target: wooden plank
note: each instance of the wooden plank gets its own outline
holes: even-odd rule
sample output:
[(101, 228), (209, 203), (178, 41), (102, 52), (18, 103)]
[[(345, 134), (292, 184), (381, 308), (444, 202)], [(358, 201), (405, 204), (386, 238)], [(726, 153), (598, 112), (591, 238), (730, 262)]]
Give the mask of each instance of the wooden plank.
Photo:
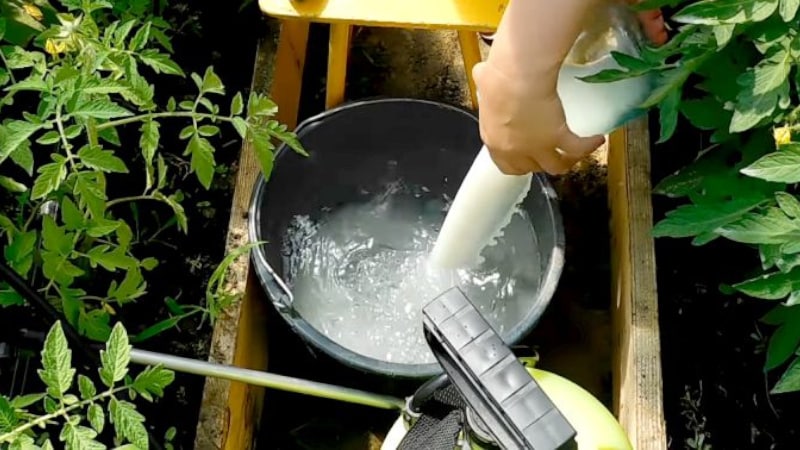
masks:
[(259, 0), (259, 6), (264, 13), (274, 17), (286, 19), (301, 19), (315, 22), (330, 23), (344, 23), (367, 26), (430, 29), (453, 29), (479, 31), (493, 31), (499, 23), (508, 0), (481, 1), (469, 0), (410, 0), (383, 2), (371, 0)]
[[(241, 258), (229, 271), (226, 288), (231, 292), (243, 295), (241, 301), (225, 310), (214, 326), (209, 361), (260, 370), (267, 370), (267, 330), (266, 321), (268, 305), (256, 276), (250, 267), (250, 258)], [(252, 448), (259, 424), (263, 405), (264, 389), (245, 384), (207, 377), (204, 389), (194, 448), (204, 450), (244, 450)], [(282, 36), (289, 35), (278, 49), (276, 36), (278, 28), (277, 21), (270, 21), (267, 35), (258, 45), (251, 89), (257, 92), (271, 92), (271, 97), (283, 107), (276, 117), (293, 129), (296, 123), (301, 79), (306, 45), (308, 24), (293, 23), (281, 28)], [(259, 174), (259, 166), (251, 145), (244, 143), (240, 156), (226, 243), (227, 252), (248, 243), (247, 216), (252, 191)], [(282, 74), (273, 76), (273, 67), (281, 60), (283, 64)]]
[(650, 143), (647, 118), (634, 121), (609, 136), (608, 171), (609, 202), (611, 211), (612, 303), (614, 359), (614, 412), (629, 435), (634, 448), (638, 450), (666, 450), (667, 445), (662, 393), (662, 380), (654, 247), (651, 234), (652, 214), (650, 172)]

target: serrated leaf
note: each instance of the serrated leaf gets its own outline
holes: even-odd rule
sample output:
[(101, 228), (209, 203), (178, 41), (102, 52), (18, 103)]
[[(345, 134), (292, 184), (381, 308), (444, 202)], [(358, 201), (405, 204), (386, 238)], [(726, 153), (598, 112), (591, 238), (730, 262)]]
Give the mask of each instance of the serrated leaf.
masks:
[(251, 136), (254, 152), (259, 162), (260, 168), (265, 180), (269, 180), (272, 171), (274, 160), (274, 155), (273, 153), (274, 147), (271, 142), (269, 134), (263, 130), (259, 129), (254, 129), (251, 131), (252, 137)]
[(143, 424), (145, 417), (135, 410), (135, 405), (126, 401), (117, 399), (112, 397), (109, 404), (111, 422), (113, 424), (118, 436), (123, 437), (138, 447), (143, 450), (147, 450), (149, 444), (146, 430)]
[(86, 400), (93, 398), (96, 394), (96, 389), (93, 381), (84, 375), (78, 375), (78, 383), (81, 399)]
[(66, 179), (67, 173), (66, 162), (68, 161), (64, 158), (60, 158), (53, 162), (45, 164), (39, 167), (37, 171), (39, 174), (34, 183), (31, 194), (31, 200), (37, 200), (43, 198), (60, 187), (61, 183)]
[(95, 341), (102, 342), (107, 341), (111, 333), (111, 328), (109, 324), (110, 320), (108, 312), (104, 309), (96, 309), (89, 311), (81, 311), (78, 320), (78, 328), (80, 333)]
[(46, 394), (40, 393), (36, 393), (32, 394), (28, 394), (15, 397), (11, 401), (11, 405), (15, 408), (19, 409), (23, 409), (28, 407), (42, 400)]
[(786, 80), (792, 68), (792, 61), (789, 52), (785, 50), (781, 50), (774, 56), (766, 60), (761, 61), (753, 70), (753, 95), (762, 95), (772, 91), (780, 87)]
[(781, 147), (779, 151), (773, 152), (766, 155), (741, 170), (742, 174), (772, 182), (793, 183), (800, 182), (800, 144), (793, 143)]
[(77, 154), (83, 164), (93, 169), (109, 173), (129, 173), (128, 169), (124, 162), (119, 158), (115, 156), (113, 151), (109, 150), (104, 150), (98, 146), (86, 145), (79, 150)]
[(4, 249), (4, 254), (6, 262), (19, 274), (23, 276), (27, 276), (34, 263), (34, 254), (36, 246), (37, 234), (36, 230), (15, 232), (9, 239), (9, 243)]
[(105, 416), (103, 410), (101, 406), (95, 403), (88, 406), (87, 413), (87, 417), (92, 428), (98, 433), (102, 433), (105, 425)]
[(156, 73), (160, 73), (174, 75), (185, 76), (185, 74), (178, 64), (171, 60), (169, 56), (158, 52), (154, 50), (145, 50), (139, 54), (141, 61), (148, 66), (153, 69)]
[(19, 420), (14, 409), (11, 404), (8, 398), (3, 395), (0, 395), (0, 434), (5, 434), (15, 429)]
[(26, 121), (12, 120), (0, 127), (0, 162), (6, 159), (9, 155), (17, 150), (19, 146), (28, 141), (33, 134), (41, 128), (41, 125), (31, 123)]
[(104, 119), (110, 119), (133, 116), (133, 113), (125, 108), (114, 103), (108, 100), (92, 100), (77, 106), (78, 107), (71, 113), (74, 115), (85, 119), (89, 118)]
[(771, 16), (778, 8), (778, 0), (703, 0), (697, 2), (693, 2), (673, 15), (673, 20), (686, 24), (713, 25), (728, 23), (760, 22)]
[(660, 122), (661, 126), (660, 135), (657, 144), (663, 143), (670, 139), (674, 133), (677, 127), (682, 91), (677, 89), (670, 92), (659, 105)]
[(795, 311), (791, 310), (792, 314), (787, 315), (786, 319), (773, 333), (770, 337), (767, 347), (767, 355), (764, 369), (767, 371), (775, 368), (786, 362), (794, 353), (800, 343), (800, 315)]
[(65, 423), (59, 436), (60, 440), (66, 442), (66, 447), (70, 450), (105, 450), (106, 446), (95, 440), (97, 433), (90, 428), (70, 423)]
[(173, 371), (165, 369), (159, 366), (148, 367), (137, 376), (134, 381), (132, 387), (138, 394), (150, 401), (153, 400), (152, 396), (162, 397), (164, 393), (164, 389), (174, 381), (175, 375)]
[(216, 135), (220, 131), (219, 127), (212, 125), (203, 125), (198, 128), (199, 135), (203, 136), (208, 137)]
[(761, 204), (763, 199), (757, 198), (751, 198), (737, 199), (723, 203), (697, 204), (683, 205), (674, 210), (667, 213), (666, 217), (656, 224), (653, 228), (652, 233), (654, 237), (670, 237), (675, 238), (695, 236), (703, 233), (710, 232), (739, 219), (749, 211)]
[(109, 245), (101, 244), (89, 250), (87, 255), (93, 268), (99, 265), (108, 271), (113, 272), (119, 269), (127, 269), (137, 265), (137, 260), (127, 255), (121, 247), (116, 247), (109, 251)]
[(157, 199), (167, 204), (172, 208), (176, 218), (179, 229), (185, 233), (188, 233), (188, 224), (187, 219), (184, 208), (182, 206), (173, 196), (166, 196), (159, 192), (156, 192), (152, 195)]
[(775, 272), (759, 276), (733, 285), (733, 289), (752, 297), (767, 300), (780, 300), (786, 298), (796, 287), (800, 288), (800, 268), (787, 273)]
[(274, 115), (278, 111), (278, 107), (275, 102), (263, 95), (255, 93), (251, 93), (248, 103), (247, 112), (248, 117), (266, 117)]
[(148, 165), (152, 165), (153, 161), (158, 145), (160, 138), (160, 124), (155, 121), (148, 121), (143, 123), (140, 130), (141, 132), (140, 144), (144, 158)]
[(128, 49), (132, 51), (137, 51), (141, 49), (146, 45), (150, 35), (151, 23), (147, 22), (146, 24), (138, 29), (134, 36), (131, 40), (129, 44)]
[(224, 94), (225, 92), (224, 86), (221, 80), (218, 75), (214, 72), (213, 67), (209, 66), (206, 70), (203, 76), (201, 88), (201, 92), (207, 93)]
[(107, 387), (111, 387), (117, 382), (121, 381), (128, 372), (128, 365), (130, 361), (130, 346), (127, 334), (121, 323), (117, 323), (113, 328), (105, 349), (100, 352), (102, 366), (99, 370), (100, 378)]
[(214, 159), (214, 148), (208, 140), (195, 134), (190, 140), (186, 151), (191, 154), (191, 160), (190, 167), (195, 173), (202, 186), (206, 189), (209, 189), (213, 180), (216, 163)]
[(45, 383), (49, 395), (55, 398), (63, 398), (71, 387), (76, 370), (72, 368), (71, 351), (69, 347), (60, 322), (56, 322), (49, 331), (45, 340), (44, 347), (41, 352), (42, 368), (38, 370), (39, 377)]
[(764, 212), (749, 212), (739, 220), (721, 227), (716, 231), (731, 241), (749, 244), (781, 244), (787, 241), (800, 239), (800, 225), (791, 219), (778, 208), (769, 208)]
[(79, 202), (79, 206), (88, 209), (92, 216), (96, 218), (103, 217), (106, 203), (105, 186), (105, 181), (100, 172), (79, 172), (76, 177), (75, 182), (74, 193)]

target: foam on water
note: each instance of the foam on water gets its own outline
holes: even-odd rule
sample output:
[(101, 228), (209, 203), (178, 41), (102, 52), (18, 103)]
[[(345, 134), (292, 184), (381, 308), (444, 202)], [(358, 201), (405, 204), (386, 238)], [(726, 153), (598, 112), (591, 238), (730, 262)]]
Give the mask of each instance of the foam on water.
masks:
[(422, 186), (409, 187), (397, 181), (363, 202), (349, 204), (324, 211), (318, 220), (305, 216), (296, 216), (285, 236), (283, 247), (285, 276), (294, 294), (296, 311), (313, 326), (342, 346), (363, 355), (390, 362), (422, 364), (435, 361), (423, 337), (421, 311), (423, 305), (452, 286), (459, 285), (502, 336), (524, 317), (537, 293), (541, 268), (535, 235), (527, 214), (519, 209), (496, 243), (483, 251), (481, 264), (471, 269), (442, 270), (431, 267), (427, 260), (450, 203), (449, 199), (435, 196)]

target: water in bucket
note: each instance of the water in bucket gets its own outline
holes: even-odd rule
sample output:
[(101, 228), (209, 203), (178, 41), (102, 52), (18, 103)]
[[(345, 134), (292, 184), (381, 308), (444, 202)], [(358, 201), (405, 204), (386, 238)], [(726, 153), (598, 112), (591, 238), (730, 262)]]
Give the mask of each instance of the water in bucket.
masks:
[(368, 357), (395, 363), (419, 364), (436, 362), (423, 337), (421, 310), (425, 303), (453, 286), (460, 286), (501, 335), (507, 325), (525, 314), (520, 308), (528, 303), (521, 300), (535, 297), (539, 286), (541, 266), (535, 234), (526, 212), (517, 209), (503, 239), (484, 254), (481, 264), (469, 269), (436, 269), (429, 266), (427, 260), (449, 205), (448, 198), (435, 196), (423, 186), (408, 186), (397, 180), (374, 193), (368, 202), (346, 204), (325, 212), (321, 219), (313, 221), (307, 216), (296, 216), (284, 240), (284, 262), (295, 299), (294, 308), (309, 323), (340, 345)]

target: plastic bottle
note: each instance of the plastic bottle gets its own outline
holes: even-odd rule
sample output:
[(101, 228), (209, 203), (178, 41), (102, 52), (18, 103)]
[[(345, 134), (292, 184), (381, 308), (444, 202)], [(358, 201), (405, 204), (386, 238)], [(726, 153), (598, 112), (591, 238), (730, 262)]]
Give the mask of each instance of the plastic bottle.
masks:
[[(591, 83), (577, 79), (619, 66), (610, 52), (614, 51), (637, 57), (644, 39), (638, 20), (631, 10), (623, 5), (609, 2), (592, 16), (592, 22), (585, 26), (564, 62), (559, 73), (557, 91), (563, 105), (567, 124), (574, 133), (580, 136), (607, 134), (643, 112), (639, 107), (652, 90), (652, 80), (645, 76), (605, 83)], [(454, 268), (478, 264), (482, 249), (493, 242), (512, 218), (514, 207), (525, 198), (532, 184), (532, 173), (520, 176), (502, 174), (490, 157), (486, 147), (482, 147), (461, 185), (446, 217), (431, 255), (431, 263), (439, 267)]]

